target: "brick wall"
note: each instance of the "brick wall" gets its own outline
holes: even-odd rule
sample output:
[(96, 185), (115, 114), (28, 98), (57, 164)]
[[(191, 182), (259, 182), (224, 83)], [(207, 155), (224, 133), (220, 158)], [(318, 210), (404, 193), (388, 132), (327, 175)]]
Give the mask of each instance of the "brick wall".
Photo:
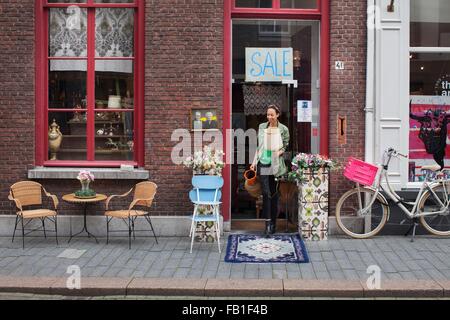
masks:
[(32, 167), (34, 160), (34, 126), (35, 121), (34, 116), (34, 28), (34, 0), (0, 0), (0, 213), (10, 213), (10, 205), (7, 197), (9, 185), (17, 180), (26, 178), (27, 170)]
[(147, 37), (145, 102), (146, 100), (146, 129), (145, 142), (146, 154), (145, 159), (146, 167), (150, 172), (151, 179), (159, 185), (159, 201), (165, 203), (161, 214), (187, 214), (191, 212), (191, 206), (187, 194), (191, 186), (191, 173), (181, 167), (172, 165), (170, 161), (172, 148), (175, 144), (171, 139), (172, 130), (178, 128), (189, 128), (190, 108), (218, 108), (220, 119), (222, 109), (223, 71), (223, 1), (205, 0), (170, 0), (166, 1), (152, 0), (146, 2), (146, 29)]
[[(364, 159), (365, 114), (364, 116), (365, 98), (366, 52), (367, 47), (366, 34), (367, 5), (365, 1), (357, 0), (340, 0), (331, 2), (330, 12), (331, 24), (330, 46), (331, 50), (330, 83), (330, 156), (344, 164), (350, 155)], [(331, 214), (334, 214), (335, 205), (342, 193), (348, 190), (351, 185), (342, 175), (341, 170), (332, 174), (330, 194), (331, 200)], [(347, 143), (343, 145), (338, 145), (337, 134), (337, 122), (338, 116), (347, 116)], [(346, 70), (335, 70), (335, 61), (344, 61)]]

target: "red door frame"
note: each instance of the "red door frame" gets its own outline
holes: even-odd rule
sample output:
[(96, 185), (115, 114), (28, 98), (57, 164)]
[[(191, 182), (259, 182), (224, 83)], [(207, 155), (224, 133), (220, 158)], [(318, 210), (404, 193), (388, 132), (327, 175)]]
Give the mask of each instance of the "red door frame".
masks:
[[(145, 56), (144, 52), (145, 44), (145, 7), (144, 0), (136, 0), (136, 3), (94, 3), (94, 0), (89, 0), (85, 3), (50, 3), (46, 0), (36, 0), (35, 5), (36, 20), (35, 31), (35, 59), (36, 63), (35, 82), (36, 91), (35, 98), (36, 125), (35, 142), (35, 166), (62, 167), (88, 166), (95, 167), (117, 167), (124, 163), (136, 166), (144, 166), (144, 102)], [(48, 8), (65, 8), (71, 5), (75, 5), (81, 8), (135, 8), (135, 52), (134, 57), (122, 59), (134, 61), (134, 86), (135, 108), (130, 111), (134, 111), (135, 161), (94, 161), (95, 129), (95, 124), (92, 120), (96, 111), (110, 111), (108, 110), (95, 110), (95, 86), (91, 83), (95, 76), (95, 60), (108, 60), (108, 58), (95, 58), (95, 29), (92, 27), (88, 29), (88, 56), (83, 58), (51, 58), (55, 60), (87, 60), (87, 111), (88, 115), (87, 132), (87, 157), (88, 161), (46, 161), (48, 146), (47, 134), (48, 122), (48, 62), (50, 58), (48, 54)], [(95, 24), (95, 15), (88, 15), (88, 22), (91, 26)], [(60, 111), (70, 112), (75, 110), (55, 110)], [(117, 61), (122, 58), (113, 58)]]
[(231, 39), (233, 18), (251, 18), (282, 19), (303, 20), (301, 19), (318, 20), (321, 22), (320, 27), (320, 153), (327, 156), (329, 155), (329, 110), (330, 44), (330, 15), (329, 10), (330, 4), (330, 0), (318, 0), (318, 8), (305, 10), (299, 9), (280, 9), (280, 0), (273, 0), (273, 8), (236, 8), (234, 4), (234, 0), (225, 0), (224, 11), (224, 79), (223, 98), (224, 108), (223, 118), (224, 150), (227, 158), (225, 167), (223, 173), (225, 180), (223, 191), (223, 211), (224, 221), (231, 222), (231, 172), (232, 146), (230, 133), (232, 128), (231, 123), (232, 108), (231, 104), (232, 54), (232, 46)]

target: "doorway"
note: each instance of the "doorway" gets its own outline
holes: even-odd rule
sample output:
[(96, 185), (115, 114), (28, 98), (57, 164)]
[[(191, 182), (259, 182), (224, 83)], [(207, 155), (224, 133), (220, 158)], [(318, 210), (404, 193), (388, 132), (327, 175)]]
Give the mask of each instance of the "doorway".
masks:
[[(245, 131), (251, 129), (257, 130), (260, 123), (266, 122), (266, 107), (271, 104), (279, 105), (282, 113), (280, 121), (288, 127), (290, 132), (290, 143), (284, 158), (288, 167), (293, 156), (298, 152), (313, 153), (319, 153), (320, 147), (320, 116), (319, 112), (320, 106), (320, 53), (319, 43), (320, 21), (274, 20), (248, 20), (234, 19), (232, 29), (232, 130), (241, 129)], [(231, 215), (232, 229), (257, 231), (262, 230), (263, 222), (261, 200), (255, 198), (246, 191), (245, 186), (244, 172), (249, 168), (254, 156), (247, 139), (245, 143), (245, 163), (240, 165), (237, 159), (237, 148), (242, 147), (235, 143), (234, 148), (235, 161), (232, 166), (231, 179)], [(293, 56), (293, 80), (277, 82), (256, 82), (246, 81), (246, 48), (292, 48)], [(280, 204), (278, 219), (284, 220), (287, 216), (287, 211), (296, 210), (296, 200), (289, 204)], [(302, 109), (308, 103), (309, 118), (300, 117)]]

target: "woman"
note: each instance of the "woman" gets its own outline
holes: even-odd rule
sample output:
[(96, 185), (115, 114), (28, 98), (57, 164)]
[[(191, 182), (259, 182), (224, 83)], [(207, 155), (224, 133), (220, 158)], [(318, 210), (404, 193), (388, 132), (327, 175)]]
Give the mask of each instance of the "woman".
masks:
[(279, 122), (279, 118), (281, 114), (280, 108), (274, 104), (267, 107), (267, 116), (268, 122), (260, 124), (258, 132), (258, 146), (253, 163), (250, 168), (258, 173), (262, 189), (263, 199), (263, 216), (265, 220), (265, 235), (274, 234), (276, 230), (276, 223), (278, 212), (278, 191), (277, 184), (275, 179), (285, 174), (287, 170), (284, 160), (282, 156), (287, 149), (289, 142), (289, 131), (287, 127)]

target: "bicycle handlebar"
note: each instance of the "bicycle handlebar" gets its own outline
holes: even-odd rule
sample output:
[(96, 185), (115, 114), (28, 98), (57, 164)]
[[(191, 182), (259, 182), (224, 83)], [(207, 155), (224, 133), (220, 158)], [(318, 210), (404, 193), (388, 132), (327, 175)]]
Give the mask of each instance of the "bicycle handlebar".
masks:
[(396, 157), (399, 156), (404, 158), (408, 158), (408, 156), (400, 153), (396, 150), (392, 148), (389, 148), (386, 152), (388, 155)]

